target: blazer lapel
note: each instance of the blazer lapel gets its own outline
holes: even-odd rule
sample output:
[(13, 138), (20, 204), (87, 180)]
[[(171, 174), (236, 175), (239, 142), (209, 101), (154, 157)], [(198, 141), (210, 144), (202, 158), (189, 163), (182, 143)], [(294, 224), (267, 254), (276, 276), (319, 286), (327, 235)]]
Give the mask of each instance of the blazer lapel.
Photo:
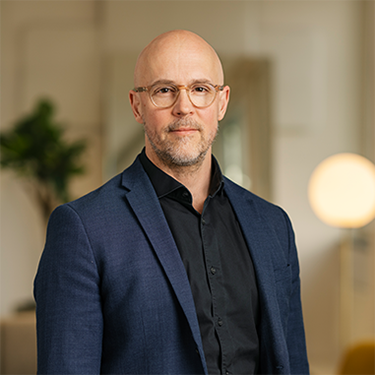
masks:
[(123, 186), (129, 190), (126, 197), (135, 214), (149, 239), (182, 308), (190, 325), (193, 336), (198, 347), (204, 368), (206, 368), (198, 321), (196, 315), (195, 306), (188, 278), (178, 250), (164, 215), (153, 187), (138, 158), (137, 158), (133, 165), (123, 172), (122, 181)]
[[(281, 251), (275, 234), (258, 210), (255, 203), (251, 198), (248, 192), (240, 188), (227, 179), (225, 181), (225, 190), (240, 224), (252, 258), (256, 274), (261, 310), (261, 325), (259, 334), (262, 336), (261, 345), (267, 345), (268, 353), (276, 353), (278, 358), (274, 358), (276, 363), (284, 362), (288, 357), (288, 353), (281, 322), (276, 293), (274, 272), (272, 259), (274, 255)], [(268, 350), (271, 344), (277, 350)]]

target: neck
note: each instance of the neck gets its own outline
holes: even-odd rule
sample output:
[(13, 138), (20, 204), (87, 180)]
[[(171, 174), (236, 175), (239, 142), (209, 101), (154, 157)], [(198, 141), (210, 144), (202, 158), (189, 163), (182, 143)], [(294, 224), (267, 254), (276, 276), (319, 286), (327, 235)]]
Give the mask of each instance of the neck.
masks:
[(159, 168), (185, 186), (190, 192), (193, 198), (193, 207), (200, 213), (202, 213), (204, 204), (209, 192), (211, 177), (211, 168), (212, 160), (210, 151), (206, 154), (202, 162), (198, 164), (190, 166), (167, 165), (158, 158), (147, 154), (147, 147), (146, 149), (146, 153), (150, 160)]

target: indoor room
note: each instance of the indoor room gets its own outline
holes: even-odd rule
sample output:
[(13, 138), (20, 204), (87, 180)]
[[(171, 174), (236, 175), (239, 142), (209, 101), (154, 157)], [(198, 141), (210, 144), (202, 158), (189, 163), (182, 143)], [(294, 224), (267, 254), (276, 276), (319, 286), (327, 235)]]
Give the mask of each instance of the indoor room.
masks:
[[(17, 126), (38, 131), (26, 130), (25, 141), (36, 154), (51, 141), (48, 131), (42, 136), (43, 126), (55, 128), (54, 135), (66, 152), (55, 180), (49, 177), (48, 164), (38, 166), (40, 175), (34, 173), (35, 162), (29, 165), (9, 162), (1, 147), (0, 317), (1, 321), (1, 374), (36, 374), (35, 304), (33, 297), (33, 283), (44, 246), (49, 215), (60, 204), (80, 197), (97, 188), (131, 165), (144, 146), (144, 127), (135, 120), (129, 101), (129, 90), (133, 89), (133, 74), (138, 55), (151, 40), (165, 32), (177, 29), (190, 30), (203, 38), (217, 51), (223, 66), (225, 83), (231, 90), (227, 112), (220, 124), (213, 151), (225, 176), (264, 199), (283, 208), (289, 216), (293, 226), (300, 265), (301, 295), (307, 350), (311, 374), (321, 375), (374, 373), (354, 366), (344, 371), (343, 365), (350, 350), (359, 347), (368, 351), (373, 365), (375, 332), (375, 166), (375, 1), (371, 0), (289, 0), (197, 1), (53, 0), (1, 0), (1, 111), (0, 115), (1, 137), (9, 136)], [(351, 206), (348, 196), (329, 212), (333, 198), (321, 203), (328, 188), (334, 189), (333, 196), (338, 197), (353, 182), (359, 182), (353, 196), (363, 198), (365, 215), (342, 221), (340, 208)], [(335, 159), (342, 167), (340, 178), (331, 179), (336, 170), (329, 162), (339, 155), (353, 159)], [(365, 176), (349, 163), (357, 160), (368, 169)]]

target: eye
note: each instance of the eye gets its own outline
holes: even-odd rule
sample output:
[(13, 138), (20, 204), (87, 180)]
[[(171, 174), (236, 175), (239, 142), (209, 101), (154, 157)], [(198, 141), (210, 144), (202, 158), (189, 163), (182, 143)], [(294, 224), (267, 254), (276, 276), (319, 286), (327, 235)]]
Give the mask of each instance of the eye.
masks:
[(192, 87), (192, 93), (197, 94), (206, 94), (211, 92), (213, 90), (209, 87), (211, 86), (203, 85), (197, 85)]
[(155, 87), (153, 90), (153, 95), (163, 95), (172, 94), (176, 92), (176, 89), (170, 86), (163, 86), (161, 87)]

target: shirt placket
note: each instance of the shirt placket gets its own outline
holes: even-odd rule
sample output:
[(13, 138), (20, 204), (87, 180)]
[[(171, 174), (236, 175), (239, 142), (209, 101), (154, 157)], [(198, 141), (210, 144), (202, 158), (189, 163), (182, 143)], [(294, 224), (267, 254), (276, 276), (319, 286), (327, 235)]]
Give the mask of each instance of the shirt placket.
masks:
[(225, 299), (225, 295), (223, 285), (223, 279), (222, 270), (217, 239), (215, 232), (214, 223), (210, 215), (209, 203), (211, 198), (208, 198), (205, 203), (203, 211), (200, 220), (200, 226), (203, 249), (205, 260), (207, 276), (211, 293), (212, 303), (212, 318), (216, 333), (219, 341), (221, 354), (221, 374), (229, 374), (228, 368), (229, 364), (228, 358), (229, 346), (229, 333), (227, 327), (225, 308), (226, 304)]

